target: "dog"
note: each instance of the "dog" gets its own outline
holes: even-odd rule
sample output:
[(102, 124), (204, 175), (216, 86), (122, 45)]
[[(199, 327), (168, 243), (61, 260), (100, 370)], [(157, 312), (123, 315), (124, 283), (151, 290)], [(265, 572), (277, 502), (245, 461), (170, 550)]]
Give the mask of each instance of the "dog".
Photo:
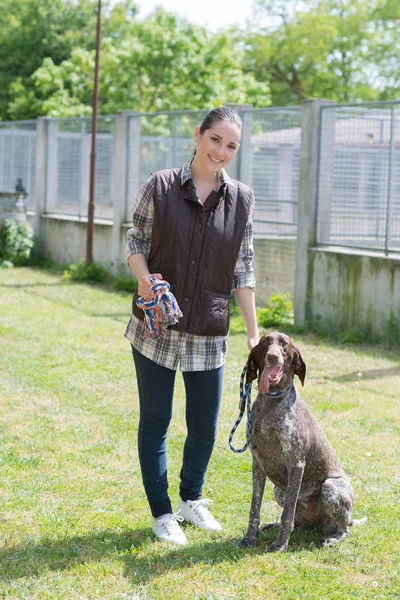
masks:
[(298, 348), (286, 334), (275, 332), (263, 336), (249, 355), (246, 379), (246, 384), (258, 378), (258, 394), (252, 409), (252, 424), (250, 446), (253, 461), (252, 466), (253, 492), (247, 532), (241, 543), (245, 546), (255, 547), (258, 542), (261, 504), (267, 476), (274, 485), (274, 498), (283, 509), (280, 523), (269, 523), (261, 529), (265, 531), (275, 526), (280, 526), (277, 538), (268, 548), (268, 552), (285, 552), (288, 547), (289, 539), (295, 525), (321, 529), (325, 535), (317, 546), (332, 546), (349, 535), (348, 526), (361, 524), (362, 520), (352, 521), (354, 498), (352, 487), (333, 449), (321, 428), (294, 387), (294, 375), (298, 376), (303, 386), (306, 374), (306, 365)]

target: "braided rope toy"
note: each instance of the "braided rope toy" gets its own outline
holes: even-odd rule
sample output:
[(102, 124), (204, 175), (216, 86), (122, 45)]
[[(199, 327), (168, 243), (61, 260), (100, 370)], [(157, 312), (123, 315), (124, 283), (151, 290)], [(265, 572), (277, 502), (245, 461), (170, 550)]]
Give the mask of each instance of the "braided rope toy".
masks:
[[(229, 436), (229, 445), (231, 450), (236, 453), (241, 453), (245, 451), (250, 444), (251, 438), (251, 429), (252, 425), (251, 412), (251, 397), (252, 383), (250, 382), (244, 387), (244, 380), (248, 367), (248, 363), (246, 362), (241, 375), (240, 382), (240, 398), (239, 407), (240, 413), (238, 418), (235, 423)], [(242, 419), (246, 406), (247, 404), (247, 416), (246, 439), (245, 443), (241, 449), (236, 449), (233, 445), (233, 436)]]
[(166, 331), (168, 326), (176, 324), (183, 315), (174, 296), (170, 291), (170, 286), (168, 282), (152, 277), (150, 281), (153, 285), (151, 287), (154, 297), (149, 300), (139, 297), (136, 299), (136, 306), (144, 311), (143, 334), (143, 338), (157, 338), (163, 335)]

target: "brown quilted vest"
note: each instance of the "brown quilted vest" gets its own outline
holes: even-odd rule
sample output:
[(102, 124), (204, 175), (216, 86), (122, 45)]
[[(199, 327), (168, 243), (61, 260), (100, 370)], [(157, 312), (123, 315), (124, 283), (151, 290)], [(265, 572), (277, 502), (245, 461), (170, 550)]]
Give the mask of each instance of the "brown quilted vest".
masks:
[[(154, 172), (155, 184), (153, 199), (154, 203), (154, 219), (148, 265), (150, 273), (161, 273), (164, 279), (170, 283), (171, 289), (183, 313), (179, 323), (170, 328), (197, 335), (216, 336), (227, 335), (229, 327), (229, 298), (231, 293), (233, 273), (237, 261), (244, 232), (251, 208), (251, 189), (235, 180), (227, 184), (225, 193), (211, 210), (207, 211), (198, 201), (192, 179), (181, 186), (181, 168)], [(133, 299), (133, 314), (143, 321), (144, 315), (142, 310), (136, 307), (137, 292)]]

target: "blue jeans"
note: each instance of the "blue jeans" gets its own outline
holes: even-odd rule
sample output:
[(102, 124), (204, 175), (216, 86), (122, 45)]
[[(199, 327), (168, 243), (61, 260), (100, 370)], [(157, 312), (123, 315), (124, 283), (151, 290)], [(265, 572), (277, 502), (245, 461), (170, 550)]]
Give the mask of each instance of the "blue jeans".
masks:
[[(144, 356), (132, 347), (132, 351), (135, 365), (139, 392), (140, 416), (138, 438), (139, 458), (144, 486), (152, 514), (155, 518), (167, 513), (173, 513), (168, 491), (166, 448), (167, 433), (172, 414), (172, 406), (174, 386), (176, 372), (155, 363)], [(207, 371), (183, 372), (186, 395), (186, 415), (187, 435), (184, 447), (182, 468), (180, 474), (180, 496), (184, 501), (197, 499), (201, 497), (204, 478), (212, 452), (217, 432), (217, 424), (222, 392), (223, 366), (219, 368)]]

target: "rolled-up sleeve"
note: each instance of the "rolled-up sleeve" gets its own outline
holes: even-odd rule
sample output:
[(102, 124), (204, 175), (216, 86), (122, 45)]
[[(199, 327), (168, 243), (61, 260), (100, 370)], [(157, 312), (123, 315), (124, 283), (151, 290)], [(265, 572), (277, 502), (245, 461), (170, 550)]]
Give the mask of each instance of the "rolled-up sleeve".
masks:
[(154, 176), (152, 175), (138, 191), (133, 202), (133, 224), (127, 233), (127, 241), (125, 247), (125, 259), (127, 260), (131, 255), (138, 254), (143, 254), (148, 258), (151, 242), (152, 229), (154, 213), (153, 195), (154, 187)]
[(232, 289), (247, 288), (255, 289), (256, 283), (253, 265), (254, 248), (253, 243), (253, 228), (254, 198), (254, 194), (252, 191), (251, 207), (248, 220), (245, 229), (239, 255), (234, 271), (232, 285)]

